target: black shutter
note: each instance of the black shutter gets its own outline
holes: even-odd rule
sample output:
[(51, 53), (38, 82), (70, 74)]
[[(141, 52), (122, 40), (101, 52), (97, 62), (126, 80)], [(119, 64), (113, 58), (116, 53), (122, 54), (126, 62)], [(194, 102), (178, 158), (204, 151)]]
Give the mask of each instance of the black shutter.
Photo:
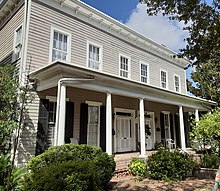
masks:
[(175, 119), (175, 123), (176, 137), (176, 143), (179, 148), (181, 146), (180, 141), (180, 130), (179, 121), (179, 117), (176, 113), (174, 119)]
[(100, 146), (105, 153), (106, 150), (106, 108), (105, 106), (101, 106), (100, 109)]
[(70, 138), (74, 137), (73, 136), (73, 130), (74, 114), (74, 102), (66, 102), (66, 113), (65, 128), (65, 143), (70, 143)]
[(170, 127), (171, 135), (171, 139), (174, 140), (174, 134), (173, 121), (173, 116), (170, 112), (169, 118), (170, 116)]
[(165, 144), (165, 132), (164, 119), (164, 113), (160, 113), (160, 118), (161, 132), (161, 140), (162, 144), (166, 145)]
[(88, 104), (82, 103), (81, 102), (80, 115), (80, 138), (79, 143), (82, 144), (87, 144), (87, 133), (88, 117)]
[(47, 148), (47, 139), (48, 123), (48, 119), (49, 111), (48, 113), (49, 105), (49, 100), (45, 99), (41, 99), (40, 101), (39, 108), (38, 125), (37, 133), (36, 146), (36, 150), (35, 154), (36, 156), (43, 153)]

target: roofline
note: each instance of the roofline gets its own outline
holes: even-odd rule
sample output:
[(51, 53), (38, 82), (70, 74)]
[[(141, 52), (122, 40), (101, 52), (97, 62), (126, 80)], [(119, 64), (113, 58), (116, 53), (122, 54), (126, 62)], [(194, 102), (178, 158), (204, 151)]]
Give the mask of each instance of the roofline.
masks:
[[(109, 22), (116, 25), (117, 26), (127, 31), (137, 37), (150, 44), (152, 44), (157, 47), (164, 51), (165, 51), (169, 54), (178, 55), (178, 53), (162, 45), (147, 37), (143, 35), (131, 28), (115, 19), (104, 13), (89, 5), (79, 0), (64, 0), (62, 4), (68, 4), (68, 6), (71, 6), (67, 3), (70, 2), (77, 4), (82, 7), (88, 10), (105, 19)], [(189, 59), (185, 58), (179, 58), (179, 60), (178, 61), (185, 65), (187, 65), (191, 63), (191, 62)], [(60, 2), (60, 0), (55, 0), (58, 1)], [(73, 8), (75, 8), (74, 6)]]
[(104, 72), (102, 72), (91, 70), (85, 67), (77, 66), (69, 63), (65, 63), (58, 61), (56, 61), (54, 62), (34, 71), (29, 74), (30, 79), (33, 79), (42, 72), (49, 69), (49, 68), (54, 67), (58, 65), (79, 69), (88, 72), (96, 74), (113, 78), (124, 81), (126, 83), (131, 83), (139, 85), (139, 86), (151, 88), (155, 90), (156, 90), (171, 94), (178, 97), (193, 100), (191, 101), (196, 101), (204, 103), (212, 106), (216, 106), (218, 104), (214, 101), (208, 100), (201, 98), (180, 93), (176, 93), (176, 92), (151, 85), (147, 84), (143, 84), (139, 82), (129, 79), (127, 79), (114, 75)]

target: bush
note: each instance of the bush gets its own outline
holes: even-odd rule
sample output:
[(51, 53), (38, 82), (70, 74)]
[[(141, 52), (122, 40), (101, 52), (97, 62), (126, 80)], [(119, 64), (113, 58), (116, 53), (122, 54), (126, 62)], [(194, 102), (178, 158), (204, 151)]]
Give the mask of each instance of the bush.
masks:
[(181, 180), (185, 179), (188, 173), (193, 169), (194, 163), (192, 159), (187, 155), (181, 153), (177, 151), (173, 152), (172, 152), (165, 150), (159, 150), (158, 152), (150, 156), (149, 157), (147, 161), (147, 174), (150, 178), (158, 180), (167, 180), (165, 181), (174, 180)]
[(132, 160), (130, 162), (128, 166), (129, 168), (129, 173), (133, 175), (133, 176), (137, 176), (144, 177), (146, 174), (146, 165), (144, 160), (137, 158), (132, 158)]
[(220, 162), (220, 156), (219, 158), (218, 154), (203, 154), (201, 157), (201, 166), (206, 168), (217, 169), (219, 168)]
[(103, 190), (112, 177), (115, 169), (115, 163), (113, 157), (108, 155), (107, 153), (102, 152), (101, 148), (93, 146), (81, 145), (74, 145), (68, 144), (66, 145), (53, 147), (49, 148), (46, 152), (34, 158), (29, 162), (28, 167), (31, 171), (29, 178), (29, 190), (53, 191), (55, 190), (70, 191), (74, 190), (75, 191)]

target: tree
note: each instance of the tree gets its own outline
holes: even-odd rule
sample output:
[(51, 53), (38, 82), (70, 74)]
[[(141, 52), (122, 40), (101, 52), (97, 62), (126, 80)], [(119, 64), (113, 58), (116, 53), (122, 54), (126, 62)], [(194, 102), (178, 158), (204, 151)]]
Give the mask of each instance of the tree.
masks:
[(0, 66), (0, 124), (0, 144), (1, 146), (0, 151), (5, 154), (11, 153), (12, 148), (12, 166), (14, 166), (15, 157), (18, 147), (19, 140), (22, 128), (26, 128), (24, 124), (26, 110), (28, 103), (32, 101), (33, 97), (31, 93), (31, 88), (28, 82), (28, 80), (26, 77), (26, 81), (22, 87), (18, 81), (17, 71), (16, 67), (10, 65)]
[[(188, 30), (190, 36), (185, 39), (187, 43), (186, 47), (180, 50), (181, 52), (180, 56), (185, 56), (192, 60), (197, 60), (192, 64), (196, 66), (196, 71), (192, 74), (192, 78), (196, 83), (196, 87), (193, 87), (191, 82), (190, 84), (188, 81), (189, 89), (192, 93), (196, 93), (196, 95), (205, 98), (212, 99), (220, 104), (219, 98), (220, 90), (220, 23), (220, 0), (213, 0), (209, 5), (203, 0), (140, 0), (141, 3), (147, 3), (147, 13), (150, 15), (156, 15), (160, 13), (172, 20), (183, 21), (186, 25), (183, 30)], [(212, 71), (209, 71), (211, 67)], [(212, 75), (214, 70), (214, 75)]]
[(203, 149), (210, 148), (213, 153), (218, 153), (220, 156), (220, 108), (218, 108), (214, 110), (212, 114), (208, 114), (210, 113), (203, 115), (203, 116), (199, 122), (195, 122), (191, 132), (190, 135), (194, 143), (193, 146), (197, 149)]

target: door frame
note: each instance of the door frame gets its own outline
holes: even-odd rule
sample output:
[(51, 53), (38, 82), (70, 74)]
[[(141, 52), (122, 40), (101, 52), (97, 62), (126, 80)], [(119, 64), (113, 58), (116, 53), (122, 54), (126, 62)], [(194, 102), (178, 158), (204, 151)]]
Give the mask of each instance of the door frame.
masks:
[[(115, 133), (114, 138), (114, 153), (120, 152), (117, 150), (119, 150), (118, 147), (119, 147), (118, 142), (117, 135), (118, 135), (117, 131), (118, 132), (116, 119), (121, 117), (124, 118), (122, 117), (130, 118), (131, 120), (131, 130), (132, 136), (130, 142), (131, 147), (131, 151), (135, 151), (136, 149), (136, 139), (135, 122), (135, 110), (120, 108), (114, 108), (114, 117), (113, 121), (114, 119), (114, 124), (113, 128)], [(131, 115), (129, 116), (117, 115), (117, 112), (121, 112), (128, 113)]]

